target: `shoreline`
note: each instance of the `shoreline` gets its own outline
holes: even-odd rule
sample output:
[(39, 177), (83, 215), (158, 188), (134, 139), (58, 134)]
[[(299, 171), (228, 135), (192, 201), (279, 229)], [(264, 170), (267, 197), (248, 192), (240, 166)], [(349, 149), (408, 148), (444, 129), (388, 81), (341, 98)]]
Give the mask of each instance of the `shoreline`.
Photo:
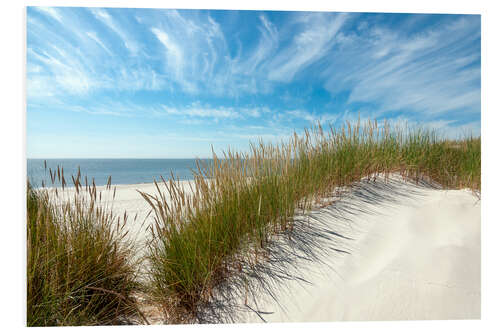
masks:
[[(125, 183), (115, 184), (113, 183), (110, 185), (112, 189), (116, 186), (124, 187), (133, 186), (139, 186), (150, 185), (154, 186), (154, 182), (145, 182), (143, 183)], [(48, 190), (57, 189), (62, 189), (62, 185), (57, 185), (59, 186), (46, 186), (32, 187), (35, 189), (50, 189)], [(75, 188), (75, 186), (71, 183), (73, 185), (65, 185), (64, 187), (65, 191), (66, 189), (70, 190)], [(183, 182), (190, 182), (194, 181), (194, 177), (193, 179), (184, 179), (178, 180), (182, 183)], [(96, 188), (98, 188), (98, 189), (107, 187), (107, 184), (99, 185), (96, 184)], [(157, 181), (160, 186), (163, 183), (160, 179), (160, 181)], [(85, 186), (83, 183), (82, 185), (83, 189)], [(87, 185), (92, 186), (92, 183)], [(167, 178), (166, 181), (168, 181)]]

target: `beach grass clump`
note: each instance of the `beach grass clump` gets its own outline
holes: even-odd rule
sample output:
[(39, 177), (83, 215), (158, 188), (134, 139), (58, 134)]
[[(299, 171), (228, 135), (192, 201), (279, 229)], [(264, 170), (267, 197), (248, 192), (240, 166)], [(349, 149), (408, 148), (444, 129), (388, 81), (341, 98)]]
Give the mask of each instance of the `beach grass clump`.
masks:
[[(62, 199), (64, 188), (34, 188), (28, 181), (27, 190), (27, 326), (38, 326), (103, 325), (125, 323), (128, 318), (137, 316), (136, 305), (132, 293), (138, 288), (135, 265), (132, 260), (134, 248), (126, 239), (125, 225), (126, 216), (121, 220), (99, 204), (99, 196), (95, 186), (81, 186), (78, 176), (75, 180), (76, 195), (72, 198)], [(59, 180), (65, 173), (58, 168)], [(51, 177), (57, 174), (51, 172)]]
[(413, 163), (417, 165), (420, 172), (429, 177), (434, 181), (440, 184), (445, 188), (454, 189), (468, 188), (472, 190), (481, 191), (481, 145), (480, 138), (466, 137), (464, 139), (451, 141), (447, 140), (437, 142), (425, 148), (420, 148), (418, 151), (419, 157), (412, 156)]
[(386, 122), (382, 127), (375, 122), (364, 123), (353, 124), (347, 123), (339, 129), (331, 127), (326, 132), (319, 124), (300, 136), (295, 134), (289, 141), (278, 144), (250, 144), (250, 153), (224, 152), (222, 158), (213, 153), (213, 164), (199, 162), (194, 174), (194, 184), (189, 189), (172, 179), (157, 185), (157, 195), (142, 194), (154, 210), (155, 221), (149, 251), (149, 286), (152, 297), (161, 304), (170, 322), (182, 322), (199, 321), (200, 310), (209, 302), (215, 289), (230, 276), (241, 272), (242, 263), (249, 265), (265, 259), (265, 248), (274, 234), (293, 227), (293, 217), (299, 209), (305, 212), (340, 187), (350, 186), (365, 177), (383, 177), (395, 172), (414, 179), (425, 177), (448, 188), (468, 188), (480, 190), (480, 137), (453, 141), (442, 139), (433, 131), (419, 129), (393, 128)]

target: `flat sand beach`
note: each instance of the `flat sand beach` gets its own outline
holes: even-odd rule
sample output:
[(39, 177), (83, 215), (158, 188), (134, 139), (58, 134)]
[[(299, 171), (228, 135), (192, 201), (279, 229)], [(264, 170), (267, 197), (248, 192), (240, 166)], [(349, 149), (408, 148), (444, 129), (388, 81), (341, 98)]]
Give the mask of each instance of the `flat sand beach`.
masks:
[[(153, 195), (157, 195), (157, 189), (154, 183), (145, 183), (141, 184), (114, 185), (109, 189), (105, 186), (96, 186), (97, 193), (101, 196), (100, 204), (112, 210), (114, 214), (122, 220), (125, 211), (127, 215), (127, 222), (126, 227), (129, 232), (128, 235), (136, 242), (138, 246), (142, 246), (147, 239), (149, 233), (147, 229), (153, 222), (153, 214), (151, 211), (151, 207), (143, 198), (140, 193), (141, 192)], [(59, 195), (65, 200), (75, 197), (75, 187), (66, 187), (63, 192), (58, 187)], [(181, 181), (181, 183), (188, 191), (190, 181)], [(164, 185), (159, 182), (159, 186), (162, 191), (164, 190)], [(54, 189), (49, 190), (54, 194)], [(84, 190), (80, 193), (86, 193)]]
[[(238, 299), (234, 302), (251, 310), (238, 312), (239, 322), (307, 322), (330, 321), (461, 319), (481, 319), (480, 251), (480, 198), (468, 190), (444, 190), (425, 184), (416, 184), (404, 181), (398, 174), (386, 179), (364, 180), (338, 197), (331, 198), (332, 204), (314, 210), (305, 216), (298, 215), (296, 233), (313, 231), (320, 240), (309, 250), (316, 252), (318, 261), (297, 257), (290, 268), (296, 278), (281, 282), (274, 287), (274, 298), (264, 292), (251, 299)], [(103, 193), (103, 202), (121, 216), (125, 210), (130, 217), (128, 225), (130, 234), (139, 242), (147, 240), (147, 227), (152, 221), (151, 214), (146, 220), (150, 207), (137, 191), (156, 194), (155, 184), (137, 184), (132, 185), (117, 185), (115, 200), (111, 202), (113, 190), (98, 187)], [(182, 183), (188, 188), (188, 180)]]

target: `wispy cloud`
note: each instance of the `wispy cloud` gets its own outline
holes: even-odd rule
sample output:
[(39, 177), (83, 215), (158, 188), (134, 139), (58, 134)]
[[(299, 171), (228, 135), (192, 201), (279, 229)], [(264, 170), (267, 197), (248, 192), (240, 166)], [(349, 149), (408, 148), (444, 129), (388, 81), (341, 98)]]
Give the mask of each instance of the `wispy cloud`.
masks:
[(176, 70), (180, 72), (182, 71), (183, 63), (183, 56), (182, 52), (177, 44), (170, 40), (168, 34), (161, 30), (156, 28), (152, 28), (152, 31), (156, 36), (160, 42), (164, 45), (166, 49), (168, 54), (167, 59), (168, 57), (169, 66)]
[(98, 38), (96, 33), (94, 32), (86, 32), (87, 36), (91, 38), (93, 40), (101, 47), (110, 55), (114, 55), (113, 54), (105, 44)]
[(26, 70), (28, 110), (56, 110), (59, 114), (76, 111), (78, 119), (109, 119), (109, 128), (121, 123), (145, 125), (137, 131), (147, 131), (151, 128), (183, 128), (184, 134), (196, 128), (202, 138), (223, 138), (227, 141), (261, 137), (275, 139), (315, 123), (340, 125), (345, 120), (369, 119), (404, 121), (442, 129), (451, 136), (466, 129), (480, 132), (481, 46), (480, 16), (474, 15), (412, 15), (310, 12), (263, 12), (112, 8), (28, 7), (27, 24), (27, 59)]
[(151, 30), (164, 47), (165, 48), (167, 63), (166, 62), (167, 71), (173, 75), (171, 78), (178, 83), (187, 91), (192, 93), (197, 91), (197, 87), (190, 80), (185, 78), (185, 63), (184, 61), (185, 57), (182, 49), (177, 42), (176, 42), (164, 31), (158, 28), (152, 28)]
[(35, 95), (42, 95), (45, 88), (50, 95), (56, 94), (58, 89), (71, 93), (84, 94), (88, 92), (94, 84), (82, 65), (78, 60), (74, 58), (65, 51), (53, 46), (51, 53), (46, 52), (38, 53), (32, 49), (28, 49), (28, 57), (31, 57), (44, 66), (47, 71), (46, 73), (40, 73), (41, 70), (35, 75), (28, 79), (28, 93), (32, 93)]
[(257, 46), (249, 56), (248, 59), (241, 64), (241, 69), (239, 69), (247, 74), (255, 73), (258, 66), (263, 62), (268, 62), (269, 60), (274, 54), (278, 49), (279, 43), (279, 35), (278, 30), (275, 25), (268, 20), (265, 15), (260, 15), (259, 17), (261, 25), (257, 27), (260, 32), (260, 37), (259, 42)]
[[(108, 98), (107, 99), (89, 103), (88, 102), (83, 105), (76, 103), (71, 103), (71, 100), (58, 98), (54, 96), (51, 100), (51, 105), (58, 109), (64, 109), (68, 111), (85, 113), (95, 115), (109, 115), (121, 117), (147, 118), (170, 117), (174, 117), (178, 120), (186, 124), (206, 124), (207, 120), (231, 120), (256, 119), (277, 112), (271, 110), (267, 107), (238, 107), (216, 106), (194, 102), (187, 105), (180, 105), (174, 106), (160, 103), (142, 104), (129, 100), (116, 101)], [(47, 104), (30, 102), (27, 107), (42, 108)], [(254, 129), (258, 127), (253, 126)]]
[(233, 119), (241, 116), (234, 110), (235, 109), (222, 107), (218, 108), (202, 107), (199, 105), (195, 104), (184, 108), (178, 108), (166, 106), (162, 107), (167, 115), (176, 115), (193, 117), (208, 118), (231, 118)]
[[(137, 61), (134, 55), (124, 56), (111, 50), (117, 43), (103, 29), (99, 30), (92, 18), (96, 16), (113, 27), (112, 36), (115, 28), (123, 38), (124, 34), (109, 14), (102, 10), (93, 9), (94, 13), (87, 18), (81, 13), (75, 13), (73, 9), (68, 8), (62, 9), (49, 8), (48, 12), (35, 7), (39, 13), (54, 15), (64, 21), (68, 28), (62, 31), (60, 26), (49, 24), (34, 15), (28, 15), (28, 75), (27, 79), (28, 95), (33, 98), (39, 98), (70, 95), (86, 95), (108, 91), (139, 91), (158, 90), (169, 86), (166, 76), (161, 74), (149, 63), (142, 61)], [(137, 52), (135, 44), (130, 37), (124, 37), (132, 51)], [(70, 23), (76, 19), (74, 14), (79, 14), (83, 26), (75, 26)]]
[(35, 7), (37, 10), (48, 15), (54, 19), (62, 23), (62, 17), (61, 15), (56, 8), (50, 7)]
[(364, 102), (376, 103), (380, 109), (386, 111), (403, 110), (423, 113), (429, 116), (442, 114), (451, 110), (461, 110), (462, 112), (479, 113), (480, 104), (480, 49), (473, 46), (479, 44), (480, 23), (479, 18), (473, 16), (460, 19), (461, 24), (453, 21), (419, 34), (407, 35), (385, 28), (377, 28), (363, 34), (350, 36), (356, 41), (345, 45), (337, 57), (332, 58), (332, 62), (323, 75), (327, 79), (325, 85), (333, 94), (343, 90), (350, 90), (349, 103)]
[(337, 113), (331, 114), (325, 113), (327, 114), (317, 114), (303, 110), (290, 110), (285, 112), (285, 114), (293, 118), (304, 120), (312, 124), (318, 124), (316, 123), (325, 124), (330, 124), (334, 123), (338, 120), (341, 115)]
[(348, 17), (348, 15), (344, 13), (333, 15), (329, 15), (322, 13), (311, 13), (299, 17), (298, 22), (305, 27), (303, 30), (296, 34), (291, 44), (280, 52), (270, 64), (271, 71), (269, 73), (268, 77), (273, 80), (284, 81), (288, 82), (294, 78), (295, 74), (307, 66), (325, 56), (333, 45), (334, 38)]
[[(164, 114), (169, 115), (188, 117), (192, 119), (195, 118), (234, 119), (244, 119), (259, 118), (264, 115), (272, 113), (272, 111), (267, 107), (227, 107), (223, 106), (215, 107), (208, 105), (203, 105), (197, 101), (186, 106), (176, 107), (162, 105), (162, 107)], [(156, 113), (156, 115), (162, 115), (160, 114)]]
[(165, 55), (161, 60), (164, 64), (165, 72), (173, 82), (177, 83), (183, 91), (192, 94), (196, 94), (207, 90), (218, 95), (223, 95), (234, 89), (238, 89), (234, 85), (229, 74), (230, 62), (228, 51), (224, 35), (219, 25), (210, 15), (198, 16), (197, 19), (185, 17), (175, 10), (164, 10), (160, 20), (149, 22), (142, 20), (145, 25), (151, 24), (150, 30), (162, 47)]
[(130, 34), (125, 31), (112, 17), (105, 9), (90, 8), (92, 13), (96, 18), (102, 22), (113, 31), (120, 37), (125, 47), (130, 51), (132, 55), (136, 55), (139, 50), (139, 46), (137, 42), (131, 38)]

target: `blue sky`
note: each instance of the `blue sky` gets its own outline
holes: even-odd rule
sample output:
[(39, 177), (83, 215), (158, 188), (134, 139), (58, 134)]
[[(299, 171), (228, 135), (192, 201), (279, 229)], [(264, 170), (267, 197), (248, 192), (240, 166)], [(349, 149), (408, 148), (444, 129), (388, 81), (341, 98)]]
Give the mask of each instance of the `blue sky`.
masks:
[(340, 126), (345, 120), (368, 119), (388, 119), (396, 123), (432, 127), (451, 137), (465, 133), (480, 134), (481, 69), (481, 28), (479, 15), (370, 14), (362, 13), (193, 10), (27, 7), (27, 158), (145, 157), (171, 158), (210, 157), (211, 144), (217, 152), (227, 148), (245, 150), (250, 140), (280, 141), (318, 121), (325, 125)]

